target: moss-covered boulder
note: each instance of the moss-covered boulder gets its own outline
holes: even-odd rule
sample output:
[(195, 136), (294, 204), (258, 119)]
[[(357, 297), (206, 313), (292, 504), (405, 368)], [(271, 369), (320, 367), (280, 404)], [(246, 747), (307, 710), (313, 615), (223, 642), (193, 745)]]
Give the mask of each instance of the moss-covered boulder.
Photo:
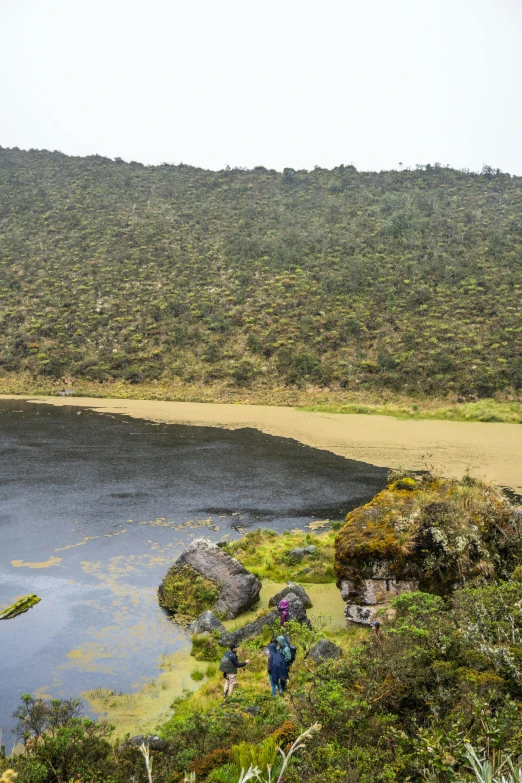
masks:
[(227, 619), (232, 619), (251, 607), (259, 598), (261, 583), (259, 579), (248, 571), (239, 561), (227, 554), (219, 547), (206, 539), (201, 538), (193, 541), (182, 554), (170, 569), (159, 587), (158, 594), (160, 604), (171, 612), (191, 618), (198, 616), (201, 612), (211, 609)]
[(500, 489), (468, 477), (461, 481), (442, 479), (429, 475), (419, 478), (404, 477), (392, 482), (369, 503), (350, 512), (336, 540), (335, 557), (336, 580), (347, 606), (346, 619), (369, 624), (375, 614), (375, 607), (406, 590), (418, 589), (443, 595), (466, 583), (479, 584), (509, 576), (522, 554), (521, 520)]

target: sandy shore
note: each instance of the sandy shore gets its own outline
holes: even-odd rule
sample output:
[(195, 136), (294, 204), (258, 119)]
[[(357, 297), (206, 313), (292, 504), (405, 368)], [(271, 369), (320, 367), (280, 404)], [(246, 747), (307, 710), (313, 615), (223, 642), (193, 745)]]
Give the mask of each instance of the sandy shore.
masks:
[(290, 408), (268, 406), (88, 398), (66, 398), (44, 397), (32, 398), (28, 396), (23, 399), (57, 405), (89, 407), (101, 412), (117, 413), (157, 422), (233, 428), (251, 427), (271, 435), (292, 438), (306, 445), (379, 466), (421, 469), (431, 466), (442, 475), (460, 477), (468, 470), (474, 476), (495, 482), (522, 493), (522, 426), (517, 424), (472, 423), (420, 420), (401, 420), (390, 417), (303, 412)]

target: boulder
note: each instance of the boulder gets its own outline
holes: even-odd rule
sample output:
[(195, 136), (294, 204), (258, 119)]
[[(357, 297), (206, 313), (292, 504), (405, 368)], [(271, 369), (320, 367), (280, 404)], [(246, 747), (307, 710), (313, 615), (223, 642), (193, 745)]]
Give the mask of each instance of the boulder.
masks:
[(310, 546), (294, 548), (288, 552), (288, 556), (295, 560), (300, 561), (307, 555), (313, 554), (317, 551), (317, 547), (313, 545), (308, 545)]
[(188, 629), (191, 634), (213, 633), (214, 631), (218, 631), (220, 635), (227, 632), (224, 626), (214, 613), (210, 610), (206, 610), (192, 623), (189, 625)]
[(224, 552), (220, 547), (206, 539), (200, 538), (194, 540), (180, 556), (171, 568), (160, 586), (158, 593), (160, 604), (172, 611), (176, 611), (176, 606), (170, 606), (164, 585), (168, 581), (175, 581), (177, 574), (182, 574), (186, 580), (188, 569), (207, 580), (219, 589), (219, 595), (213, 606), (214, 610), (228, 619), (232, 619), (251, 607), (259, 598), (261, 583), (259, 579), (251, 573), (238, 561)]
[(342, 656), (342, 649), (327, 639), (321, 639), (310, 650), (307, 657), (317, 662), (318, 662), (330, 659), (336, 659)]
[(282, 599), (286, 598), (287, 594), (291, 592), (295, 594), (301, 601), (305, 608), (312, 608), (313, 605), (311, 600), (302, 586), (293, 582), (289, 581), (286, 587), (270, 598), (269, 602), (269, 606), (277, 606)]
[[(520, 522), (500, 490), (467, 477), (460, 481), (443, 479), (427, 474), (416, 478), (406, 476), (391, 483), (369, 503), (353, 510), (347, 516), (346, 523), (337, 535), (335, 547), (335, 569), (337, 585), (346, 604), (345, 616), (348, 622), (371, 624), (380, 608), (386, 608), (390, 600), (404, 592), (420, 590), (446, 596), (464, 584), (481, 584), (484, 579), (505, 579), (520, 559)], [(473, 502), (464, 502), (463, 497), (473, 497)]]

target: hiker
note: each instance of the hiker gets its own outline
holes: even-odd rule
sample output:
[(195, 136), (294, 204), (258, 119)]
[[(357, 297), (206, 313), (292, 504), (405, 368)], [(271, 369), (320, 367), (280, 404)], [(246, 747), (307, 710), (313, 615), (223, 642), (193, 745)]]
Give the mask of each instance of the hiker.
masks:
[(297, 651), (297, 647), (291, 643), (290, 637), (287, 633), (284, 637), (289, 649), (290, 653), (290, 662), (288, 662), (288, 672), (296, 659)]
[(383, 637), (383, 633), (381, 628), (381, 624), (380, 622), (376, 620), (376, 621), (372, 622), (370, 626), (372, 631), (372, 635), (373, 635), (382, 642)]
[(284, 688), (282, 682), (287, 680), (288, 676), (288, 672), (284, 657), (279, 650), (276, 641), (272, 640), (268, 647), (269, 656), (268, 659), (268, 671), (272, 692), (272, 696), (276, 696), (277, 691), (282, 696), (284, 692)]
[(279, 635), (276, 640), (278, 646), (278, 650), (281, 654), (284, 660), (286, 667), (286, 676), (280, 679), (283, 691), (287, 690), (286, 689), (287, 683), (289, 679), (289, 673), (292, 662), (292, 653), (286, 637), (282, 635)]
[(239, 662), (237, 655), (238, 644), (234, 643), (230, 643), (230, 649), (225, 652), (222, 657), (219, 666), (219, 670), (223, 673), (225, 681), (224, 686), (224, 699), (232, 695), (237, 682), (237, 674), (238, 668), (241, 668), (252, 662), (248, 659), (243, 662)]
[(289, 609), (289, 604), (286, 599), (282, 599), (278, 605), (278, 611), (280, 615), (280, 626), (283, 627), (290, 616)]

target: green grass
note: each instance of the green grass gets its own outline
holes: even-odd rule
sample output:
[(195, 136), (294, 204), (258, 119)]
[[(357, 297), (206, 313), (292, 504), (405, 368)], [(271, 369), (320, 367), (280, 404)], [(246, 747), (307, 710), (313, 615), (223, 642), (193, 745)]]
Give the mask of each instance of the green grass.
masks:
[(344, 404), (321, 404), (309, 406), (298, 406), (297, 410), (308, 412), (317, 412), (337, 414), (357, 414), (390, 416), (402, 419), (427, 420), (440, 420), (464, 422), (490, 422), (518, 424), (522, 424), (522, 404), (518, 402), (500, 402), (490, 399), (480, 401), (456, 404), (440, 407), (430, 408), (414, 403), (410, 405), (396, 405), (392, 404), (378, 405), (352, 403)]
[[(286, 532), (279, 536), (275, 531), (258, 529), (247, 533), (242, 539), (229, 543), (225, 550), (261, 579), (266, 579), (276, 582), (296, 581), (300, 583), (311, 583), (318, 584), (335, 582), (335, 576), (333, 572), (335, 532), (330, 530), (322, 533), (305, 533), (304, 531)], [(288, 555), (292, 549), (313, 545), (317, 547), (317, 552), (312, 555), (305, 556), (301, 561), (295, 561)]]

